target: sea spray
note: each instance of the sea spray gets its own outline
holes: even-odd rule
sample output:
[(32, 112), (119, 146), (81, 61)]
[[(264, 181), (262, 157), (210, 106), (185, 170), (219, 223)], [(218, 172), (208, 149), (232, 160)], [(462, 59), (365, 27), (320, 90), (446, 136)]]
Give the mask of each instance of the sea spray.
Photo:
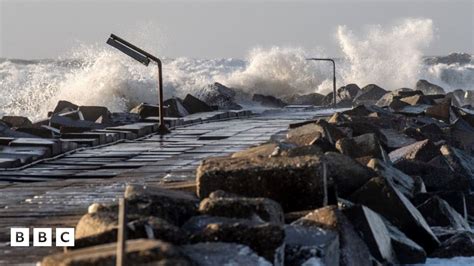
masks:
[(339, 26), (337, 32), (337, 37), (346, 62), (341, 69), (341, 75), (345, 83), (352, 82), (363, 86), (370, 83), (374, 83), (386, 89), (392, 90), (404, 87), (412, 87), (419, 78), (422, 66), (423, 49), (428, 47), (433, 38), (433, 22), (429, 19), (406, 19), (390, 27), (384, 28), (379, 25), (369, 26), (365, 36), (357, 36), (346, 26)]
[[(18, 60), (0, 59), (0, 114), (25, 115), (34, 120), (44, 118), (49, 110), (53, 109), (58, 100), (67, 100), (82, 105), (103, 105), (114, 111), (125, 111), (140, 102), (157, 103), (157, 68), (153, 65), (146, 67), (103, 44), (78, 46), (66, 59), (46, 60)], [(361, 87), (371, 83), (375, 83), (387, 89), (396, 89), (402, 87), (413, 87), (418, 79), (422, 78), (442, 86), (448, 91), (456, 89), (474, 89), (474, 63), (424, 63), (423, 52), (433, 37), (433, 22), (428, 19), (405, 19), (390, 27), (369, 26), (365, 34), (356, 34), (346, 26), (339, 27), (336, 37), (341, 47), (343, 57), (336, 59), (338, 87), (350, 83), (356, 83)], [(326, 56), (319, 47), (310, 51), (296, 47), (280, 47), (274, 46), (267, 48), (253, 48), (246, 59), (196, 59), (188, 58), (164, 59), (163, 71), (165, 94), (166, 98), (173, 96), (183, 97), (187, 94), (200, 90), (209, 83), (219, 82), (225, 85), (238, 88), (251, 94), (258, 93), (279, 96), (317, 92), (325, 94), (332, 89), (332, 68), (327, 62), (309, 62), (304, 59), (308, 57)]]

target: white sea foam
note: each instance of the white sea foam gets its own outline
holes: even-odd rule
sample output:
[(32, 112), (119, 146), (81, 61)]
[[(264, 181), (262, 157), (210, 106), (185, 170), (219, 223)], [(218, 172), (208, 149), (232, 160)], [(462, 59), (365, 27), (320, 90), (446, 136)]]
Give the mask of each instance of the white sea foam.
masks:
[[(123, 111), (140, 102), (157, 103), (157, 67), (145, 67), (111, 48), (103, 45), (78, 46), (65, 60), (21, 61), (0, 59), (0, 114), (25, 115), (33, 119), (43, 118), (54, 106), (58, 100), (68, 100), (81, 105), (103, 105), (114, 111)], [(402, 87), (413, 87), (418, 79), (423, 78), (438, 84), (448, 90), (459, 89), (474, 89), (474, 64), (423, 64), (422, 56), (433, 38), (433, 22), (428, 19), (405, 19), (389, 27), (368, 26), (365, 33), (356, 33), (347, 26), (340, 26), (336, 35), (343, 57), (337, 60), (337, 87), (350, 83), (357, 83), (360, 87), (370, 83), (375, 83), (387, 89), (394, 89)], [(165, 97), (177, 96), (181, 97), (200, 89), (210, 83), (217, 82), (249, 92), (281, 96), (289, 94), (314, 92), (327, 93), (332, 89), (332, 66), (326, 62), (307, 62), (306, 57), (325, 57), (322, 48), (316, 48), (310, 51), (296, 47), (274, 47), (252, 49), (246, 59), (202, 59), (180, 58), (164, 60), (164, 77)]]

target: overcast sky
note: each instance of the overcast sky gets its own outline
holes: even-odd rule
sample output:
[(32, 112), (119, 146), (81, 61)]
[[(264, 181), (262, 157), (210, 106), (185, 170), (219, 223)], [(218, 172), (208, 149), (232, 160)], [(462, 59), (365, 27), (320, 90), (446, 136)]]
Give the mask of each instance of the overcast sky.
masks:
[(419, 17), (432, 19), (436, 28), (436, 37), (426, 54), (433, 55), (446, 54), (453, 51), (474, 52), (474, 0), (426, 0), (396, 1), (390, 0), (368, 1), (347, 0), (283, 1), (238, 1), (232, 0), (210, 1), (191, 0), (185, 1), (146, 1), (142, 0), (128, 1), (105, 0), (101, 1), (45, 0), (0, 0), (0, 57), (29, 59), (65, 57), (71, 49), (82, 43), (103, 45), (109, 34), (114, 33), (148, 48), (162, 56), (171, 57), (185, 56), (199, 58), (223, 58), (232, 57), (243, 58), (251, 48), (258, 46), (268, 47), (273, 45), (288, 46), (299, 46), (309, 49), (316, 47), (323, 47), (328, 55), (336, 56), (341, 55), (335, 36), (337, 25), (346, 25), (351, 29), (357, 31), (363, 29), (364, 25), (373, 24), (387, 25), (400, 18)]

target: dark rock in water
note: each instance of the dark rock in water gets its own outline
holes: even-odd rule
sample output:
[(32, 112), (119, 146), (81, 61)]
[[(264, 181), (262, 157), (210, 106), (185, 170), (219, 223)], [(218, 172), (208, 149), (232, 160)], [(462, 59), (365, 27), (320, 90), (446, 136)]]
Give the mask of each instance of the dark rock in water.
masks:
[(154, 216), (162, 218), (171, 223), (179, 226), (189, 219), (189, 218), (198, 213), (198, 199), (192, 194), (181, 191), (175, 191), (149, 186), (145, 187), (128, 185), (126, 189), (125, 196), (129, 208), (128, 213), (132, 218), (134, 214), (140, 216)]
[[(126, 243), (126, 255), (127, 261), (131, 262), (135, 265), (143, 265), (151, 263), (156, 263), (156, 265), (172, 265), (189, 266), (193, 265), (185, 255), (181, 251), (179, 248), (168, 243), (157, 240), (137, 239), (139, 240), (128, 240)], [(79, 265), (115, 265), (116, 259), (117, 243), (96, 246), (70, 251), (63, 253), (59, 253), (47, 256), (41, 261), (41, 265), (48, 266), (53, 266), (62, 265), (66, 266)]]
[(356, 230), (367, 245), (372, 255), (379, 261), (393, 264), (397, 263), (396, 255), (393, 250), (389, 231), (386, 227), (381, 217), (377, 213), (362, 205), (355, 205), (355, 206), (347, 208), (343, 210), (344, 215), (349, 219)]
[(323, 203), (323, 181), (321, 177), (322, 171), (322, 163), (320, 158), (316, 156), (301, 156), (297, 157), (282, 157), (262, 158), (258, 157), (242, 158), (212, 158), (204, 160), (197, 170), (196, 180), (197, 182), (197, 193), (200, 198), (205, 198), (212, 192), (218, 190), (222, 190), (248, 197), (264, 197), (272, 199), (280, 203), (285, 211), (293, 211), (320, 207)]
[(428, 192), (437, 191), (453, 190), (456, 191), (465, 191), (469, 189), (469, 179), (462, 175), (458, 174), (454, 172), (448, 167), (442, 167), (439, 164), (435, 165), (429, 163), (413, 160), (403, 160), (395, 164), (395, 167), (407, 174), (413, 176), (417, 176), (421, 177), (425, 185)]
[(370, 158), (389, 159), (385, 152), (381, 146), (379, 141), (375, 134), (369, 133), (370, 134), (365, 134), (352, 138), (343, 138), (337, 141), (335, 145), (336, 149), (342, 153), (353, 158), (360, 158), (365, 157), (366, 162), (364, 163), (366, 164)]
[(461, 118), (458, 118), (451, 126), (451, 136), (455, 143), (457, 147), (458, 147), (467, 152), (471, 154), (474, 154), (474, 129), (471, 125)]
[(387, 229), (390, 235), (392, 247), (397, 257), (398, 263), (403, 264), (408, 264), (425, 263), (427, 254), (423, 248), (409, 238), (402, 232), (396, 227), (386, 220), (384, 220)]
[(80, 107), (68, 101), (60, 100), (57, 104), (55, 108), (52, 112), (52, 114), (56, 114), (68, 112), (76, 110)]
[(299, 95), (294, 95), (287, 97), (283, 98), (283, 101), (291, 105), (311, 105), (318, 106), (322, 105), (322, 103), (324, 96), (318, 93), (309, 93), (311, 94)]
[(274, 262), (283, 261), (282, 245), (284, 244), (284, 231), (281, 226), (268, 223), (252, 225), (247, 223), (210, 223), (205, 225), (202, 230), (192, 233), (190, 240), (192, 243), (205, 242), (222, 242), (243, 244), (248, 246), (258, 254), (269, 261)]
[(264, 198), (229, 197), (224, 197), (218, 196), (218, 193), (211, 193), (209, 197), (201, 201), (199, 208), (200, 213), (213, 216), (220, 216), (234, 218), (245, 218), (250, 219), (256, 216), (263, 221), (279, 224), (284, 224), (284, 218), (283, 211), (278, 203), (270, 199)]
[(429, 140), (422, 140), (424, 141), (419, 141), (410, 145), (400, 148), (389, 153), (390, 160), (394, 163), (397, 163), (404, 160), (417, 160), (427, 162), (440, 154), (439, 149)]
[(30, 127), (32, 126), (32, 122), (26, 117), (20, 116), (3, 116), (1, 120), (3, 123), (7, 124), (10, 128), (14, 127), (15, 128)]
[(110, 123), (111, 118), (111, 114), (108, 109), (108, 108), (100, 106), (81, 106), (77, 109), (82, 113), (84, 120), (93, 122), (97, 123), (106, 124)]
[(470, 257), (474, 256), (474, 233), (470, 231), (465, 231), (458, 233), (443, 242), (440, 247), (430, 254), (431, 257), (445, 258), (460, 257)]
[[(179, 245), (187, 243), (187, 233), (176, 226), (169, 223), (162, 219), (155, 217), (151, 217), (133, 221), (127, 224), (126, 239), (137, 239), (141, 238), (156, 239)], [(115, 220), (109, 229), (97, 231), (98, 233), (81, 237), (76, 237), (74, 249), (88, 247), (103, 244), (117, 242), (117, 234), (118, 228)], [(80, 224), (81, 228), (84, 224)], [(83, 232), (82, 227), (80, 232)]]
[(249, 265), (270, 266), (273, 264), (259, 256), (251, 249), (247, 246), (233, 243), (215, 242), (209, 242), (205, 243), (199, 243), (191, 245), (185, 245), (180, 248), (196, 265), (204, 266), (227, 265)]
[(351, 201), (365, 205), (375, 211), (379, 213), (395, 225), (409, 237), (423, 247), (426, 251), (430, 252), (439, 246), (439, 242), (420, 212), (416, 208), (390, 181), (380, 177), (372, 178), (372, 179), (349, 197)]
[(195, 97), (189, 94), (188, 93), (182, 103), (187, 111), (191, 114), (202, 112), (208, 112), (213, 111), (213, 108), (206, 103)]
[(139, 122), (141, 117), (140, 116), (139, 114), (135, 113), (115, 112), (111, 114), (111, 123), (115, 125), (121, 125), (135, 123)]
[(449, 64), (447, 65), (454, 64), (458, 64), (462, 65), (471, 63), (472, 57), (471, 55), (467, 53), (460, 53), (454, 52), (456, 53), (450, 53), (450, 54), (446, 56), (436, 57), (426, 58), (425, 61), (426, 63), (434, 65), (435, 64)]
[(281, 108), (286, 106), (287, 104), (280, 99), (277, 98), (273, 96), (269, 95), (254, 94), (252, 98), (252, 101), (259, 103), (263, 106), (270, 107)]
[(220, 109), (227, 110), (239, 110), (243, 108), (240, 105), (236, 103), (236, 91), (221, 84), (216, 82), (205, 87), (195, 93), (196, 97), (211, 106), (216, 106)]
[(445, 94), (446, 93), (444, 89), (441, 87), (432, 83), (428, 82), (427, 80), (421, 79), (422, 80), (418, 80), (416, 84), (416, 90), (422, 91), (425, 95)]
[(446, 161), (451, 168), (454, 172), (463, 176), (469, 179), (470, 183), (470, 188), (474, 190), (474, 158), (470, 156), (464, 152), (458, 149), (451, 147), (447, 145), (443, 145), (440, 150)]
[(337, 233), (339, 237), (340, 250), (339, 265), (371, 265), (370, 257), (370, 253), (368, 248), (364, 242), (359, 236), (352, 225), (347, 218), (337, 207), (332, 205), (333, 206), (328, 206), (315, 210), (302, 218), (292, 223), (292, 225), (296, 225), (308, 227), (317, 227)]
[[(142, 103), (130, 110), (130, 113), (138, 114), (139, 115), (141, 119), (143, 119), (147, 117), (153, 117), (159, 116), (159, 106), (145, 103)], [(167, 116), (166, 108), (164, 108), (165, 112), (165, 116)]]
[(306, 265), (303, 263), (315, 260), (320, 260), (326, 265), (340, 265), (339, 260), (340, 254), (339, 233), (333, 230), (324, 229), (316, 225), (307, 224), (303, 225), (292, 224), (290, 225), (285, 225), (285, 261), (284, 265), (293, 266)]
[[(347, 85), (339, 88), (336, 92), (336, 103), (337, 107), (351, 107), (353, 102), (353, 100), (359, 92), (360, 88), (355, 84), (347, 84)], [(332, 106), (334, 101), (334, 93), (332, 92), (328, 94), (327, 94), (322, 101), (323, 106)]]
[(456, 229), (470, 229), (469, 225), (463, 217), (457, 212), (445, 201), (437, 196), (433, 196), (422, 204), (417, 207), (418, 209), (423, 215), (430, 226), (439, 226), (448, 227)]
[(165, 101), (164, 102), (164, 106), (167, 106), (167, 116), (170, 117), (183, 117), (189, 115), (189, 113), (187, 109), (184, 106), (181, 99), (177, 98), (172, 98)]
[(2, 122), (0, 122), (0, 137), (4, 137), (23, 138), (32, 138), (36, 137), (36, 136), (26, 133), (15, 131), (9, 128), (9, 126)]
[(327, 165), (327, 174), (328, 178), (332, 180), (336, 185), (338, 194), (344, 197), (350, 194), (366, 183), (371, 178), (375, 176), (375, 172), (368, 168), (360, 164), (356, 161), (349, 157), (335, 152), (326, 152), (324, 158)]
[(353, 101), (356, 105), (363, 104), (372, 105), (374, 104), (387, 93), (387, 91), (374, 84), (369, 84), (361, 89), (354, 98)]
[(407, 175), (403, 172), (394, 167), (389, 164), (377, 159), (373, 159), (366, 165), (372, 169), (380, 176), (392, 182), (394, 186), (409, 199), (413, 198), (416, 191), (416, 184), (413, 178)]

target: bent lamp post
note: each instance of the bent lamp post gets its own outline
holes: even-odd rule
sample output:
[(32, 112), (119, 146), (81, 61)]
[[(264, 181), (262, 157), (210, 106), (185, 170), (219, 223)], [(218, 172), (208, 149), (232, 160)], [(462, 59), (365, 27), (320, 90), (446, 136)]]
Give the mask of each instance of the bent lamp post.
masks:
[(112, 33), (106, 43), (112, 46), (136, 60), (146, 66), (152, 61), (156, 62), (158, 66), (158, 82), (159, 104), (159, 126), (158, 133), (163, 135), (170, 132), (167, 128), (164, 121), (163, 93), (162, 63), (160, 59), (154, 56), (130, 43), (113, 34)]
[(309, 58), (305, 60), (322, 61), (328, 61), (332, 62), (333, 66), (333, 108), (336, 108), (336, 69), (335, 62), (333, 59), (327, 58)]

